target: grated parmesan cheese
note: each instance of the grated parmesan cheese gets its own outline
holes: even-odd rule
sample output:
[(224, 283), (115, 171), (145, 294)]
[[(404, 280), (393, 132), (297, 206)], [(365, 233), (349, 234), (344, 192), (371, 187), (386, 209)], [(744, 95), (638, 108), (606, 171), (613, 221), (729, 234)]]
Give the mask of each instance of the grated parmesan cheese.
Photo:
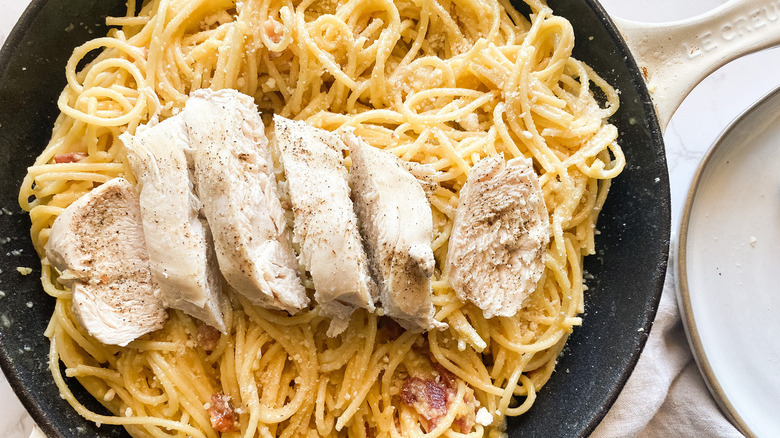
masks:
[(493, 421), (493, 417), (488, 410), (484, 406), (477, 411), (476, 415), (476, 419), (475, 419), (477, 423), (483, 426), (489, 426)]

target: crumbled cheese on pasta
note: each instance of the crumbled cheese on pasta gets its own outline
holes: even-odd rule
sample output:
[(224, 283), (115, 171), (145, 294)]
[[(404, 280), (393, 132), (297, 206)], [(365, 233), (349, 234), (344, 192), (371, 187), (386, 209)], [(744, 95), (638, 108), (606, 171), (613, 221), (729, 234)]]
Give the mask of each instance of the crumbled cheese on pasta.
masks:
[(483, 426), (489, 426), (493, 421), (493, 417), (488, 410), (484, 406), (477, 411), (475, 421)]
[(460, 125), (464, 128), (469, 131), (475, 131), (479, 130), (479, 119), (477, 113), (470, 113), (464, 116), (457, 120)]

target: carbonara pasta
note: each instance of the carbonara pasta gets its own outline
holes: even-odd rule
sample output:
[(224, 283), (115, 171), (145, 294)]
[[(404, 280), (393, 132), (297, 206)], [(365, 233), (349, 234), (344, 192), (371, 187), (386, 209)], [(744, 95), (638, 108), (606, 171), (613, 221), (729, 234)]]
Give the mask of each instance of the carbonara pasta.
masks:
[[(540, 388), (549, 380), (560, 352), (583, 310), (583, 256), (594, 253), (594, 226), (612, 180), (625, 166), (616, 128), (606, 121), (618, 108), (618, 94), (585, 63), (572, 57), (574, 35), (571, 24), (539, 0), (526, 0), (531, 16), (520, 15), (506, 0), (241, 0), (153, 0), (140, 5), (128, 0), (126, 16), (106, 19), (113, 30), (76, 48), (66, 67), (67, 84), (58, 101), (60, 112), (50, 142), (29, 171), (18, 200), (30, 214), (32, 239), (43, 260), (43, 289), (57, 301), (46, 335), (51, 339), (50, 368), (61, 393), (81, 416), (96, 423), (122, 425), (134, 436), (353, 436), (498, 436), (507, 416), (518, 416), (530, 409)], [(433, 283), (435, 318), (448, 324), (448, 330), (416, 334), (404, 331), (389, 319), (361, 309), (355, 312), (345, 333), (331, 339), (325, 335), (328, 323), (315, 306), (296, 315), (261, 309), (225, 288), (233, 308), (226, 316), (229, 335), (216, 335), (184, 313), (172, 310), (164, 328), (122, 347), (104, 345), (92, 339), (73, 317), (70, 293), (43, 255), (53, 221), (64, 208), (98, 185), (120, 175), (134, 182), (119, 135), (153, 119), (176, 115), (194, 89), (234, 88), (253, 97), (267, 122), (274, 113), (328, 130), (350, 125), (364, 140), (405, 160), (429, 164), (437, 170), (432, 202), (436, 269)], [(549, 214), (551, 238), (538, 287), (515, 316), (485, 319), (481, 310), (458, 300), (448, 281), (446, 267), (448, 240), (461, 189), (474, 162), (495, 153), (533, 159)], [(411, 376), (449, 390), (444, 411), (431, 416), (404, 398), (404, 384)], [(60, 372), (60, 361), (65, 364), (65, 376), (74, 377), (114, 415), (91, 412), (75, 399)], [(591, 90), (594, 85), (606, 99), (600, 103)], [(219, 420), (233, 421), (225, 430)]]

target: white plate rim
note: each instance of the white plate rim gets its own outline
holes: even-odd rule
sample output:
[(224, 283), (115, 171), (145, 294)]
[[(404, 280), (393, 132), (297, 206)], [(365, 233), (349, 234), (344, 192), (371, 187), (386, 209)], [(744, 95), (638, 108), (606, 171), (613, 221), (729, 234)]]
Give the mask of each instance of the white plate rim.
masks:
[(683, 324), (688, 341), (693, 353), (694, 358), (707, 386), (720, 408), (733, 424), (745, 435), (750, 438), (758, 438), (756, 434), (728, 398), (713, 369), (701, 340), (701, 334), (695, 321), (688, 280), (686, 259), (687, 254), (688, 230), (692, 212), (693, 202), (700, 186), (702, 177), (709, 164), (713, 162), (713, 158), (717, 152), (726, 147), (724, 139), (730, 135), (741, 123), (762, 109), (765, 104), (775, 99), (780, 99), (780, 87), (764, 95), (733, 120), (723, 132), (718, 136), (701, 161), (694, 175), (686, 198), (681, 221), (676, 254), (677, 280), (676, 294)]

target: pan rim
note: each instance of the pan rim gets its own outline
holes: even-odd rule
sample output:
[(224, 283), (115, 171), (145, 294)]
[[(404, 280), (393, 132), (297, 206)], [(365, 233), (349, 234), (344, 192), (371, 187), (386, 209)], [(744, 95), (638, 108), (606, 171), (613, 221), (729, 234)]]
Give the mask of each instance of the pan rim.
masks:
[[(4, 342), (4, 336), (0, 336), (0, 368), (10, 386), (26, 410), (35, 422), (38, 428), (42, 430), (47, 437), (63, 437), (61, 432), (45, 414), (41, 406), (36, 402), (28, 387), (24, 383), (13, 365)], [(0, 49), (0, 77), (5, 76), (7, 70), (10, 66), (14, 51), (20, 46), (29, 26), (38, 16), (49, 0), (31, 0), (28, 6), (22, 13)]]
[[(630, 74), (630, 80), (641, 99), (641, 107), (648, 116), (646, 120), (652, 145), (659, 155), (663, 163), (663, 174), (658, 176), (666, 178), (667, 185), (662, 204), (655, 207), (663, 210), (664, 222), (660, 224), (658, 233), (659, 241), (654, 244), (667, 249), (660, 254), (654, 253), (659, 257), (654, 284), (648, 286), (647, 291), (653, 291), (645, 296), (648, 308), (643, 321), (642, 334), (637, 337), (625, 366), (602, 404), (583, 428), (579, 436), (584, 437), (590, 435), (606, 415), (620, 394), (634, 369), (649, 336), (665, 284), (665, 274), (668, 267), (671, 229), (671, 216), (670, 197), (668, 187), (668, 172), (664, 150), (663, 136), (649, 91), (634, 57), (621, 33), (601, 4), (596, 0), (579, 0), (594, 13), (617, 49), (614, 58), (621, 57)], [(60, 430), (46, 415), (40, 404), (36, 403), (28, 387), (21, 379), (12, 363), (2, 336), (0, 336), (0, 367), (13, 390), (33, 419), (48, 436), (64, 437)], [(0, 76), (4, 75), (16, 50), (24, 37), (30, 25), (50, 0), (32, 0), (8, 36), (0, 52)], [(549, 0), (554, 11), (556, 0)]]
[[(661, 256), (660, 272), (653, 287), (654, 291), (649, 301), (652, 305), (642, 328), (644, 336), (640, 336), (628, 364), (624, 369), (617, 383), (612, 389), (606, 401), (580, 436), (584, 438), (590, 435), (602, 421), (614, 404), (634, 370), (649, 337), (664, 288), (671, 247), (671, 203), (670, 196), (668, 192), (665, 201), (665, 221), (661, 233), (664, 237), (663, 246), (667, 249)], [(622, 57), (628, 68), (633, 84), (643, 100), (642, 105), (646, 108), (646, 113), (652, 115), (648, 121), (650, 131), (650, 136), (663, 158), (665, 174), (668, 183), (668, 166), (666, 162), (663, 135), (658, 118), (655, 106), (652, 101), (649, 90), (639, 67), (622, 33), (598, 0), (583, 0), (596, 14), (619, 50), (617, 55)]]

